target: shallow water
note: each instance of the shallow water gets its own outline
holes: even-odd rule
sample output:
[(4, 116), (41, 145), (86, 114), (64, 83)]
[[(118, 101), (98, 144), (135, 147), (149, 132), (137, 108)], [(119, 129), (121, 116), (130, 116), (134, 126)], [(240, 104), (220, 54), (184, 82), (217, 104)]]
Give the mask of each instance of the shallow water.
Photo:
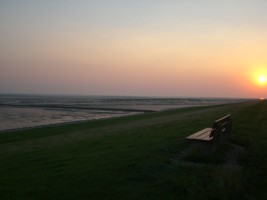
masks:
[(123, 116), (129, 115), (136, 114), (135, 112), (111, 111), (92, 110), (72, 109), (50, 109), (42, 108), (20, 107), (8, 107), (0, 106), (0, 131), (11, 129), (16, 129), (20, 128), (33, 127), (60, 123), (80, 121), (107, 118)]
[(189, 99), (181, 98), (160, 98), (146, 98), (112, 97), (89, 97), (59, 96), (34, 96), (4, 95), (0, 95), (0, 131), (48, 125), (69, 122), (100, 119), (107, 118), (124, 116), (151, 111), (157, 111), (184, 107), (201, 106), (231, 103), (241, 101), (236, 99), (213, 99), (193, 98)]

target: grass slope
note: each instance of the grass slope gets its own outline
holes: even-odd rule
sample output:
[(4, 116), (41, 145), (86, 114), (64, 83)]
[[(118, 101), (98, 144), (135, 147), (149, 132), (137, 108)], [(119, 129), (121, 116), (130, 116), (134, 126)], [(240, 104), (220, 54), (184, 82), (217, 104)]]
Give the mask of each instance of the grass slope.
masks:
[[(190, 108), (119, 118), (40, 128), (0, 134), (0, 199), (206, 199), (267, 199), (267, 113), (267, 102), (262, 101), (239, 104), (207, 107)], [(185, 163), (178, 163), (173, 161), (174, 155), (187, 148), (184, 137), (210, 125), (213, 120), (232, 112), (234, 123), (231, 142), (243, 146), (246, 150), (240, 157), (238, 161), (241, 168), (234, 168), (212, 162), (191, 164)]]

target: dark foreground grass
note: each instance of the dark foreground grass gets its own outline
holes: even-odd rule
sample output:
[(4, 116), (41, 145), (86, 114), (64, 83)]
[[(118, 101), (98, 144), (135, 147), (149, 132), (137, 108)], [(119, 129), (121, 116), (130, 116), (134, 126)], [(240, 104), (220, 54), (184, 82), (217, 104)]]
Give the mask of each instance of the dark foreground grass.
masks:
[[(146, 114), (135, 116), (42, 128), (0, 134), (0, 199), (206, 199), (267, 199), (267, 101), (231, 105), (181, 109), (172, 111)], [(217, 153), (212, 162), (196, 159), (191, 162), (176, 162), (174, 157), (187, 147), (184, 137), (210, 125), (213, 120), (232, 112), (234, 123), (231, 142), (245, 148), (245, 152), (238, 157), (239, 168), (224, 165), (222, 161)], [(223, 147), (222, 157), (225, 153)]]

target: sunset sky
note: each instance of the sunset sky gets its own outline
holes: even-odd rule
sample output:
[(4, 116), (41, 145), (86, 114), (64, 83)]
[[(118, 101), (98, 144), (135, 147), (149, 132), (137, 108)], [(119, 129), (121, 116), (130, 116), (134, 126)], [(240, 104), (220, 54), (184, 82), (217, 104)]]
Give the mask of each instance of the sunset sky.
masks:
[(97, 95), (150, 96), (183, 97), (267, 97), (267, 84), (264, 78), (267, 74), (267, 0), (226, 0), (222, 1), (210, 0), (90, 0), (0, 0), (0, 93), (56, 94)]

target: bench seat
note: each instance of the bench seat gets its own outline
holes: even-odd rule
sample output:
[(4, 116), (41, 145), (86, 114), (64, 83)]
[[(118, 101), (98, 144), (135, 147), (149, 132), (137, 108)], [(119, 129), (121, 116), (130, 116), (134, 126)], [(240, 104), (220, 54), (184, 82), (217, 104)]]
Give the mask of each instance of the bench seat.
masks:
[(206, 128), (193, 134), (187, 137), (186, 136), (186, 140), (197, 140), (206, 141), (210, 141), (214, 138), (211, 135), (211, 133), (213, 129), (211, 128)]

